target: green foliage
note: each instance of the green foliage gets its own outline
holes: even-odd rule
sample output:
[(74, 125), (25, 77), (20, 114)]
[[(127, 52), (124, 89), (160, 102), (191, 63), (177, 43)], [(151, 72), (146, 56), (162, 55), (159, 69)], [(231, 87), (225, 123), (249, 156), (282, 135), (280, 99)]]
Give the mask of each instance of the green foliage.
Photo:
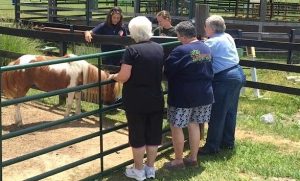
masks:
[(39, 40), (32, 39), (19, 37), (6, 35), (1, 35), (0, 38), (0, 43), (1, 41), (0, 48), (0, 49), (8, 51), (16, 52), (21, 53), (26, 53), (30, 52), (33, 54), (39, 53), (37, 52), (39, 51), (35, 50), (35, 47), (41, 43)]
[(3, 1), (5, 0), (1, 0), (0, 3), (0, 9), (1, 9), (0, 13), (0, 17), (1, 21), (4, 21), (6, 19), (10, 19), (14, 18), (14, 6), (11, 5), (11, 0), (6, 1), (8, 0)]
[[(41, 42), (40, 40), (39, 40), (27, 38), (13, 36), (5, 35), (0, 35), (0, 50), (3, 50), (17, 53), (26, 54), (40, 54), (37, 49), (34, 48), (42, 43)], [(1, 65), (6, 65), (12, 60), (4, 58), (0, 57), (1, 63)]]

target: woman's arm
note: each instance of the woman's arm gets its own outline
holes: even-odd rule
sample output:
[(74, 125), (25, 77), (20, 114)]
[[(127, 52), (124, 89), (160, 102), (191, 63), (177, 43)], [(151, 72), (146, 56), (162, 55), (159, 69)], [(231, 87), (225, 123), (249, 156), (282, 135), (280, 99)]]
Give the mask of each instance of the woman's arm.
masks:
[(87, 42), (91, 42), (93, 37), (91, 37), (95, 34), (103, 34), (102, 31), (104, 29), (105, 25), (105, 23), (101, 23), (99, 24), (91, 30), (90, 31), (86, 31), (84, 32), (85, 38), (85, 39)]
[(127, 64), (123, 64), (121, 65), (121, 69), (118, 73), (114, 74), (111, 74), (108, 79), (114, 79), (114, 80), (119, 82), (124, 83), (130, 78), (131, 74), (131, 72), (132, 66)]

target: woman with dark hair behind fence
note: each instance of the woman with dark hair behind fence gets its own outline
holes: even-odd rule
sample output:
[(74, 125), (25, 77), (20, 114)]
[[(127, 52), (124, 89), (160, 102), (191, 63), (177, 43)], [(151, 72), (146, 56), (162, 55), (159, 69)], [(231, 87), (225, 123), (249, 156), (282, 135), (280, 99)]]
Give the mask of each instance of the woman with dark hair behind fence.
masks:
[[(162, 77), (163, 59), (164, 55), (162, 46), (149, 40), (152, 36), (152, 24), (145, 16), (139, 16), (132, 19), (129, 23), (129, 30), (131, 37), (136, 43), (127, 47), (124, 53), (121, 63), (121, 68), (120, 72), (116, 74), (112, 74), (111, 78), (115, 80), (123, 83), (123, 104), (128, 124), (129, 136), (129, 142), (132, 148), (134, 163), (133, 167), (127, 168), (125, 172), (125, 176), (139, 180), (143, 180), (147, 178), (155, 178), (155, 173), (154, 164), (157, 154), (158, 145), (161, 145), (162, 135), (162, 127), (164, 102), (162, 89), (161, 85)], [(143, 165), (143, 160), (145, 152), (147, 153), (147, 159), (145, 165)]]
[[(113, 35), (126, 36), (127, 34), (125, 28), (124, 28), (122, 23), (123, 17), (121, 8), (117, 7), (113, 7), (108, 13), (106, 17), (106, 21), (102, 23), (101, 23), (91, 30), (89, 31), (85, 31), (84, 36), (85, 34), (85, 39), (87, 42), (91, 42), (93, 37), (91, 36), (96, 35)], [(122, 54), (114, 54), (116, 55), (111, 55), (107, 57), (102, 57), (102, 62), (103, 64), (119, 66), (120, 65), (120, 61), (122, 57)], [(101, 47), (101, 51), (103, 52), (112, 51), (120, 49), (123, 49), (124, 47), (120, 45), (112, 45), (102, 44)]]
[[(189, 21), (183, 21), (176, 25), (175, 29), (178, 39), (182, 44), (174, 49), (166, 60), (164, 68), (164, 72), (168, 81), (168, 120), (170, 124), (172, 135), (172, 139), (175, 155), (175, 159), (165, 164), (165, 168), (170, 169), (178, 169), (187, 166), (197, 166), (197, 156), (200, 140), (200, 134), (199, 123), (203, 123), (209, 121), (210, 118), (211, 106), (214, 100), (212, 86), (213, 73), (211, 60), (211, 56), (209, 47), (197, 39), (196, 34), (196, 30), (193, 24)], [(184, 140), (183, 128), (188, 127), (189, 139), (190, 153), (187, 157), (183, 158)]]
[(208, 127), (207, 139), (205, 145), (199, 149), (199, 154), (202, 155), (218, 153), (220, 149), (233, 149), (235, 145), (235, 132), (238, 103), (240, 90), (245, 82), (245, 76), (242, 69), (239, 65), (239, 59), (234, 39), (229, 34), (225, 33), (226, 27), (224, 19), (220, 16), (214, 15), (207, 18), (205, 25), (205, 29), (208, 39), (204, 42), (210, 47), (213, 59), (212, 62), (214, 74), (213, 85), (213, 89), (215, 98), (215, 102), (212, 106), (211, 118)]

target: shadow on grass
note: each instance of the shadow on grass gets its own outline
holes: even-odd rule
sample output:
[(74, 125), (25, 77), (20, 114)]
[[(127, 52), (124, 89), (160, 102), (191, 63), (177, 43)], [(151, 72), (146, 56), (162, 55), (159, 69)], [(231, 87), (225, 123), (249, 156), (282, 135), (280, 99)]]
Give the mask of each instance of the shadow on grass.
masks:
[(236, 153), (236, 148), (232, 149), (234, 150), (225, 149), (227, 150), (222, 150), (217, 154), (201, 156), (198, 156), (198, 162), (203, 163), (210, 162), (214, 161), (212, 162), (225, 162), (231, 159)]
[[(205, 169), (206, 168), (200, 165), (197, 167), (188, 167), (183, 169), (171, 171), (167, 170), (162, 167), (157, 169), (156, 174), (156, 179), (150, 179), (153, 180), (162, 180), (166, 181), (183, 180), (188, 180), (202, 173)], [(133, 180), (135, 179), (128, 178), (124, 175), (125, 169), (126, 168), (123, 168), (106, 177), (105, 177), (101, 180), (106, 181), (128, 181)], [(163, 159), (171, 160), (173, 159), (169, 156), (173, 153), (173, 149), (170, 147), (159, 154), (157, 158), (157, 161), (156, 166), (160, 160)]]
[[(236, 149), (230, 150), (223, 150), (219, 153), (214, 155), (200, 156), (198, 156), (198, 166), (196, 167), (187, 167), (184, 169), (177, 170), (171, 171), (164, 169), (162, 165), (166, 162), (170, 161), (174, 159), (173, 157), (174, 151), (172, 147), (170, 147), (158, 154), (157, 160), (155, 164), (158, 169), (157, 168), (156, 175), (156, 179), (153, 180), (160, 180), (164, 181), (175, 180), (173, 181), (180, 180), (190, 180), (193, 178), (197, 177), (203, 173), (201, 172), (204, 172), (206, 168), (205, 166), (207, 162), (226, 162), (232, 158), (236, 153)], [(122, 180), (127, 181), (132, 180), (134, 179), (127, 178), (124, 174), (125, 168), (123, 168), (110, 176), (108, 176), (104, 177), (103, 181), (117, 181)], [(185, 151), (189, 150), (189, 146), (186, 141), (185, 147)], [(168, 134), (163, 137), (168, 139), (164, 140), (167, 141), (171, 141), (171, 139), (167, 137)]]

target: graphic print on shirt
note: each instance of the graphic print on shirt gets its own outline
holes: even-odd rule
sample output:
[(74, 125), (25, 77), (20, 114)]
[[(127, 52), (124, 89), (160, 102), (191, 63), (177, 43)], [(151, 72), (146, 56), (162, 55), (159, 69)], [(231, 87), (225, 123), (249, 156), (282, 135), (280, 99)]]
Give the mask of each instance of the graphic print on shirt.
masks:
[(208, 54), (201, 54), (199, 50), (192, 50), (190, 53), (192, 61), (195, 62), (200, 62), (198, 63), (203, 62), (207, 62), (211, 61), (211, 56)]

